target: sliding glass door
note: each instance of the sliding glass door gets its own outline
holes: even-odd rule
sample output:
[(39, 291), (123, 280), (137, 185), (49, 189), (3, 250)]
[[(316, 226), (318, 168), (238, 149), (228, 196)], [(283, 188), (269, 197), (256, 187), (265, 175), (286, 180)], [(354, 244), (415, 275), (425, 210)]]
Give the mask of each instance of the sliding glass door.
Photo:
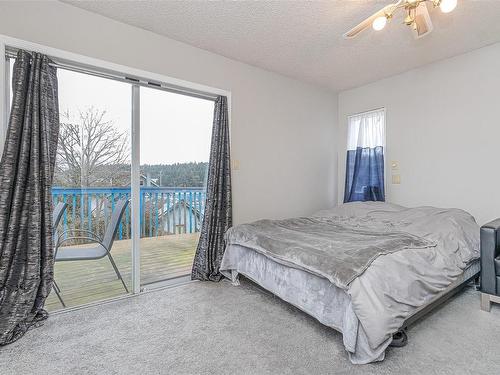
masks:
[[(56, 254), (55, 275), (59, 296), (52, 292), (46, 304), (49, 310), (80, 305), (125, 294), (131, 288), (131, 213), (129, 204), (131, 180), (131, 88), (129, 84), (85, 74), (58, 69), (60, 119), (60, 129), (52, 195), (55, 207), (63, 202), (67, 205), (62, 215), (56, 234), (58, 241)], [(110, 232), (115, 241), (109, 241)], [(118, 211), (124, 203), (123, 213)]]
[(141, 88), (140, 99), (140, 140), (140, 198), (141, 232), (140, 248), (141, 260), (141, 286), (190, 275), (205, 206), (205, 183), (207, 174), (213, 113), (213, 102), (150, 88)]
[[(66, 62), (57, 69), (59, 92), (60, 128), (52, 194), (55, 211), (63, 210), (54, 231), (55, 243), (55, 286), (46, 302), (46, 308), (51, 311), (77, 306), (139, 292), (141, 288), (184, 280), (189, 277), (205, 210), (206, 184), (214, 106), (213, 95), (174, 89), (175, 93), (151, 84), (147, 80), (131, 79), (117, 73), (75, 65)], [(5, 79), (5, 107), (10, 108), (12, 93), (10, 85), (16, 52), (6, 52)], [(7, 123), (8, 113), (7, 109), (1, 118)], [(4, 141), (5, 131), (2, 127), (0, 142)]]

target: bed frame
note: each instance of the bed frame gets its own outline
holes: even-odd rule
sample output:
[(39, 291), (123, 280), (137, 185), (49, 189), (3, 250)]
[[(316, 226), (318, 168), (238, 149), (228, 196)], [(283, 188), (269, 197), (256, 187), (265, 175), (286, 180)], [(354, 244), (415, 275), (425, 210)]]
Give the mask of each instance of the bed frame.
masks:
[[(397, 332), (393, 334), (393, 342), (389, 346), (398, 347), (406, 346), (408, 339), (406, 332), (408, 328), (422, 319), (445, 303), (454, 296), (463, 290), (467, 286), (471, 284), (478, 290), (480, 277), (480, 271), (479, 270), (467, 276), (464, 280), (460, 280), (452, 284), (447, 288), (435, 297), (428, 303), (422, 306), (406, 319), (401, 327)], [(256, 281), (249, 277), (241, 273), (239, 273), (240, 278), (242, 276), (266, 292), (275, 295), (272, 291), (268, 290), (262, 286)], [(233, 282), (236, 280), (235, 271), (231, 271), (231, 277), (227, 277)]]
[(479, 284), (479, 272), (478, 272), (463, 281), (452, 287), (444, 291), (438, 295), (429, 303), (423, 306), (418, 309), (410, 316), (406, 319), (402, 326), (402, 330), (406, 330), (407, 328), (415, 323), (446, 302), (461, 291), (468, 285), (473, 281), (476, 288)]
[(402, 347), (406, 345), (408, 341), (407, 329), (411, 326), (442, 305), (465, 288), (468, 285), (472, 282), (474, 287), (479, 290), (480, 271), (477, 272), (458, 283), (449, 287), (444, 291), (438, 295), (429, 303), (421, 307), (405, 320), (400, 330), (393, 334), (393, 342), (388, 346), (397, 347)]

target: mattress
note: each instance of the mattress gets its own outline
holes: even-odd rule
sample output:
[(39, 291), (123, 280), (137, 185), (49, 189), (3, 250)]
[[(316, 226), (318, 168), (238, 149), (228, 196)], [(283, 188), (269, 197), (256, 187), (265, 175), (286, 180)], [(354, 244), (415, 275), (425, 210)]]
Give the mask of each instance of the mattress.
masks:
[[(387, 346), (391, 343), (393, 334), (406, 324), (410, 318), (440, 298), (465, 280), (469, 274), (477, 272), (478, 264), (473, 261), (479, 257), (479, 228), (471, 215), (462, 210), (422, 207), (413, 209), (391, 204), (371, 202), (344, 205), (316, 214), (350, 222), (361, 228), (367, 223), (371, 226), (389, 227), (393, 230), (400, 230), (435, 241), (436, 246), (428, 248), (409, 248), (378, 256), (367, 269), (344, 288), (326, 277), (296, 263), (296, 258), (276, 259), (267, 251), (256, 245), (255, 236), (261, 236), (258, 230), (248, 231), (248, 225), (241, 229), (239, 236), (231, 236), (221, 264), (221, 271), (236, 283), (238, 274), (242, 274), (276, 295), (312, 316), (325, 325), (342, 332), (344, 345), (352, 363), (361, 364), (383, 360)], [(248, 243), (231, 242), (233, 238), (241, 239)], [(288, 241), (283, 241), (283, 246), (289, 246)], [(233, 231), (240, 230), (236, 226)]]

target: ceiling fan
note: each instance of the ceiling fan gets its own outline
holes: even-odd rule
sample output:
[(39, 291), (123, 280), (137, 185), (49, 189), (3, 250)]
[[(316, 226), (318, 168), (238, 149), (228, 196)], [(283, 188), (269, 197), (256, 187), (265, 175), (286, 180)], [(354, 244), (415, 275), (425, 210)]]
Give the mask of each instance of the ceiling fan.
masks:
[(405, 16), (403, 23), (410, 27), (416, 39), (420, 38), (430, 33), (433, 29), (433, 27), (427, 7), (427, 2), (432, 3), (434, 7), (439, 7), (443, 13), (448, 13), (454, 10), (457, 5), (457, 0), (400, 0), (395, 3), (388, 5), (369, 17), (343, 35), (346, 38), (352, 38), (356, 36), (371, 25), (374, 30), (378, 31), (382, 30), (393, 17), (395, 13), (400, 10), (404, 12)]

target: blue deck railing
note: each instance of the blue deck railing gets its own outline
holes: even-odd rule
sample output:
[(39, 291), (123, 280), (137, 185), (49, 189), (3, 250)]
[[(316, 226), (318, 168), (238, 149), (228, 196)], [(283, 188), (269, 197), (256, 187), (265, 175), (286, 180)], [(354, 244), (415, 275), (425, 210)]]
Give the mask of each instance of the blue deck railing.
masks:
[[(140, 187), (140, 219), (141, 237), (153, 237), (174, 234), (199, 232), (203, 218), (206, 194), (204, 188), (150, 187)], [(67, 203), (68, 207), (61, 221), (61, 229), (64, 230), (76, 228), (81, 229), (87, 229), (101, 234), (109, 221), (116, 202), (120, 199), (130, 199), (131, 193), (130, 187), (97, 187), (81, 189), (77, 188), (52, 187), (52, 195), (54, 203), (62, 201)], [(131, 238), (131, 205), (129, 204), (120, 224), (116, 238), (121, 239)]]

